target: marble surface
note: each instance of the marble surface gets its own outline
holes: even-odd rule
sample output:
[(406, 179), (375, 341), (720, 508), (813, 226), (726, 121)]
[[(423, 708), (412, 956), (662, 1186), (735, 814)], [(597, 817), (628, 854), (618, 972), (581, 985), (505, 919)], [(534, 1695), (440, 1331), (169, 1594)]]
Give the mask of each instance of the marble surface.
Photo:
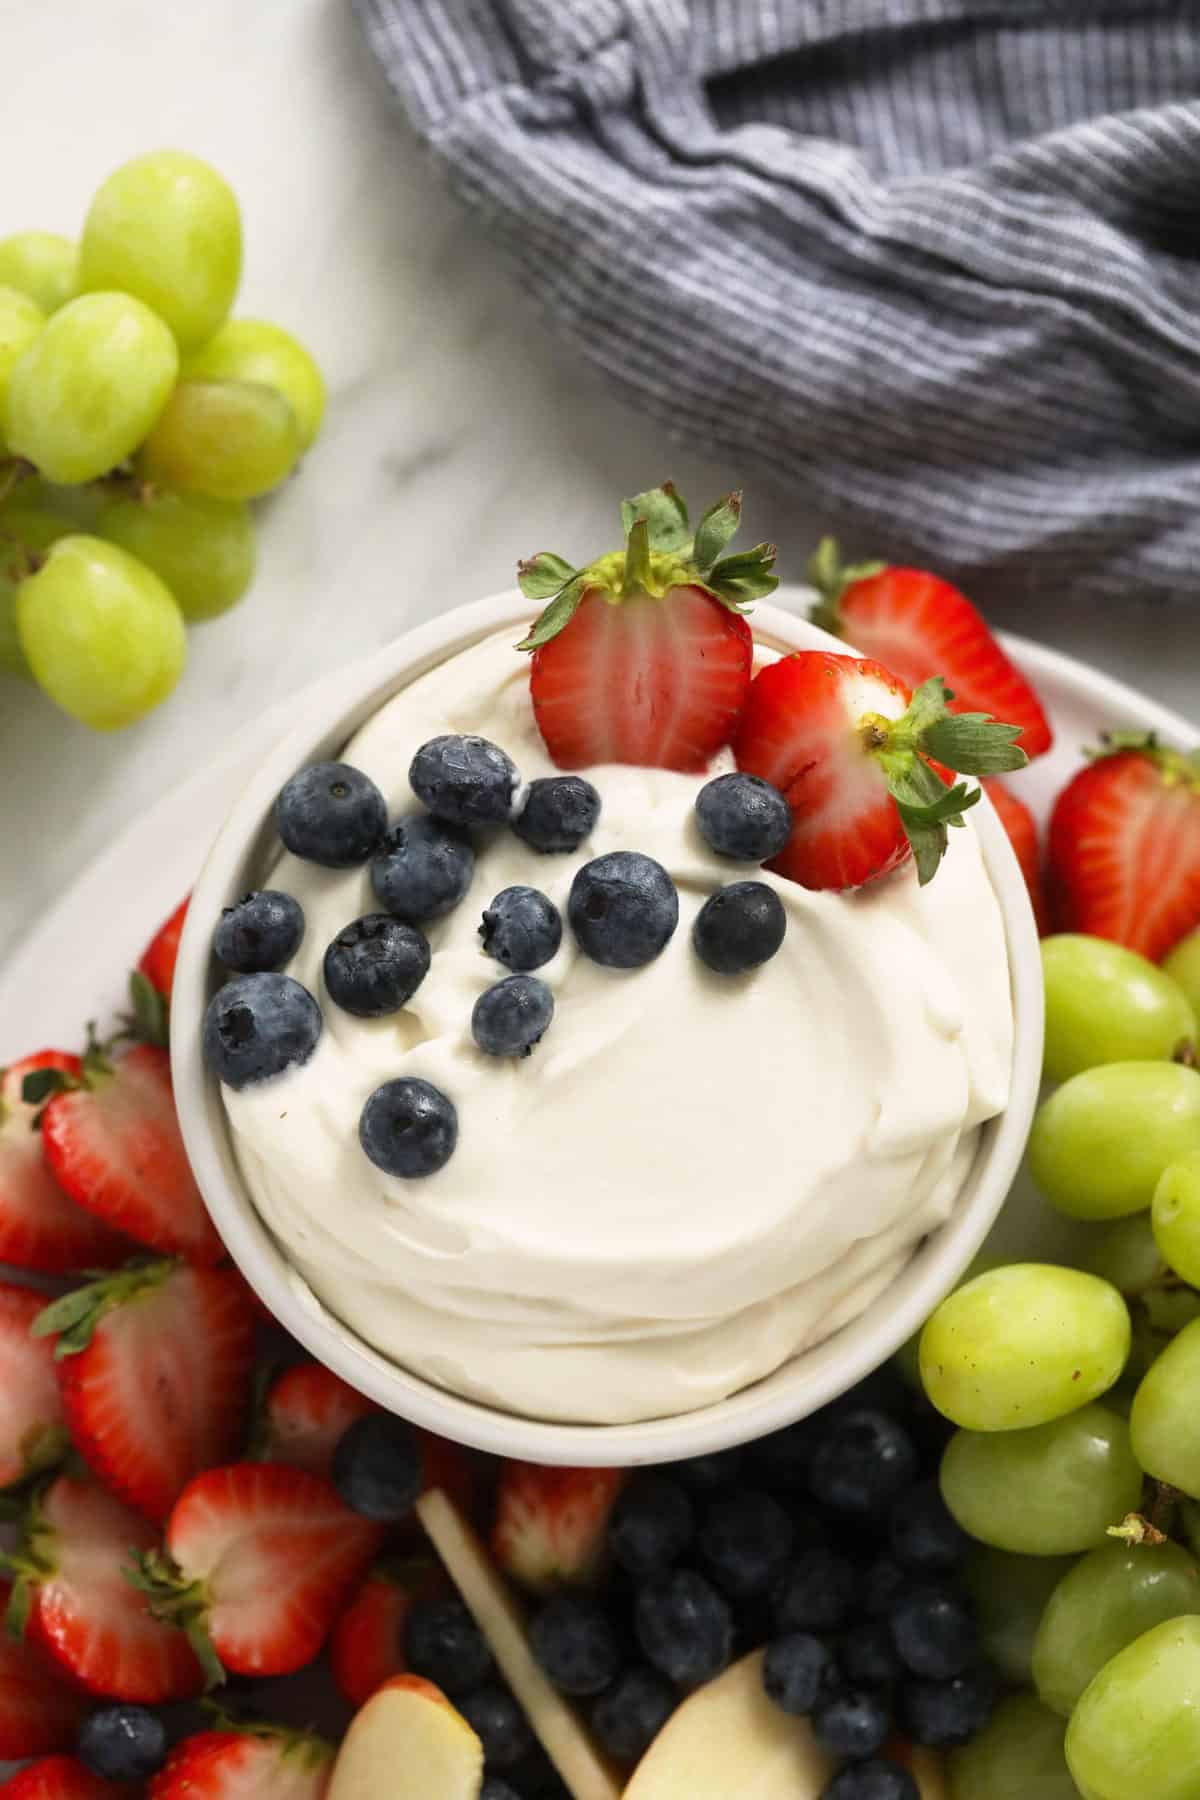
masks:
[[(261, 570), (241, 609), (192, 633), (190, 666), (172, 702), (131, 732), (104, 739), (75, 726), (17, 683), (0, 679), (0, 954), (4, 954), (121, 825), (222, 749), (249, 720), (314, 677), (437, 611), (509, 584), (518, 555), (545, 546), (581, 555), (612, 540), (614, 498), (669, 476), (701, 502), (739, 482), (741, 472), (680, 444), (624, 407), (550, 338), (533, 306), (412, 144), (361, 44), (344, 0), (105, 0), (12, 0), (0, 9), (0, 55), (23, 76), (5, 92), (5, 138), (22, 153), (0, 208), (0, 231), (32, 226), (76, 231), (92, 187), (118, 162), (143, 149), (171, 143), (211, 158), (233, 182), (244, 208), (247, 254), (240, 310), (278, 319), (310, 343), (328, 375), (332, 397), (325, 433), (288, 489), (261, 509)], [(991, 610), (994, 620), (1097, 663), (1193, 717), (1200, 717), (1200, 608), (1150, 611), (1137, 603), (1054, 605), (1015, 591)], [(747, 503), (747, 530), (780, 543), (782, 569), (796, 576), (821, 525), (798, 496), (755, 482)]]

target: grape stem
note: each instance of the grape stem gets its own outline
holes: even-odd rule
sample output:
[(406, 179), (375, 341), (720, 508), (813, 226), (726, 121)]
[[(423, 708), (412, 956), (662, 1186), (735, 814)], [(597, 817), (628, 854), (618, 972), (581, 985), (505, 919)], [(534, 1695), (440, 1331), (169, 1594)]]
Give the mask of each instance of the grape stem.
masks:
[(0, 505), (5, 501), (18, 483), (26, 477), (35, 473), (34, 465), (22, 458), (17, 457), (0, 464)]
[(1125, 1516), (1119, 1525), (1108, 1527), (1106, 1535), (1134, 1546), (1159, 1546), (1167, 1541), (1167, 1534), (1141, 1513), (1131, 1512)]
[(1184, 1038), (1176, 1047), (1173, 1053), (1173, 1061), (1185, 1067), (1194, 1069), (1200, 1066), (1200, 1052), (1194, 1040)]

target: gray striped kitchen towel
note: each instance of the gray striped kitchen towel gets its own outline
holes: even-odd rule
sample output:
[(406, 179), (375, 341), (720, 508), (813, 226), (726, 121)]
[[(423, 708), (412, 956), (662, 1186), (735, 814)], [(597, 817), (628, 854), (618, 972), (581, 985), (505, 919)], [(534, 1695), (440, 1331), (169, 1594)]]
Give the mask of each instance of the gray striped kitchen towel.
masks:
[(408, 115), (464, 197), (511, 249), (529, 288), (569, 338), (621, 388), (690, 440), (746, 465), (766, 465), (804, 500), (889, 556), (925, 560), (974, 584), (1158, 597), (1200, 590), (1200, 0), (357, 0), (358, 19)]

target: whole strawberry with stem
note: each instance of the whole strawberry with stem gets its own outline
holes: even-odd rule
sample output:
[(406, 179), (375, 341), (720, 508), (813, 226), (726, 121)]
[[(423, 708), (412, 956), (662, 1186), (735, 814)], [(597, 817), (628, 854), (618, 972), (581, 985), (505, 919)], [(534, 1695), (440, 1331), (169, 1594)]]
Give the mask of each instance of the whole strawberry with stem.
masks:
[(949, 704), (953, 712), (984, 712), (1020, 728), (1019, 744), (1031, 760), (1051, 747), (1052, 733), (1046, 714), (1032, 686), (1006, 653), (975, 606), (955, 586), (928, 571), (873, 562), (843, 567), (835, 539), (826, 537), (808, 563), (807, 576), (822, 598), (810, 613), (811, 621), (845, 640), (866, 658), (879, 662), (913, 689), (939, 674), (953, 694)]
[(539, 729), (555, 763), (566, 770), (613, 762), (699, 772), (729, 738), (750, 684), (753, 644), (743, 613), (748, 603), (775, 590), (774, 547), (764, 543), (744, 552), (724, 554), (739, 525), (742, 495), (733, 492), (709, 509), (692, 532), (685, 503), (669, 483), (621, 503), (625, 545), (579, 569), (553, 553), (543, 552), (520, 563), (517, 576), (524, 595), (548, 603), (519, 649), (532, 652), (531, 698)]
[(913, 691), (875, 661), (822, 651), (795, 653), (761, 669), (752, 684), (733, 745), (739, 767), (772, 783), (786, 795), (795, 820), (790, 840), (770, 868), (810, 889), (853, 889), (892, 871), (913, 857), (921, 885), (932, 879), (948, 846), (948, 829), (962, 825), (964, 813), (980, 799), (980, 789), (953, 780), (953, 772), (983, 776), (1022, 768), (1028, 759), (1015, 742), (1019, 728), (980, 714), (952, 715), (945, 683), (935, 676)]
[(1200, 923), (1200, 751), (1187, 754), (1162, 745), (1154, 734), (1113, 731), (1057, 797), (1047, 837), (1050, 895), (1059, 930), (1109, 938), (1157, 962)]

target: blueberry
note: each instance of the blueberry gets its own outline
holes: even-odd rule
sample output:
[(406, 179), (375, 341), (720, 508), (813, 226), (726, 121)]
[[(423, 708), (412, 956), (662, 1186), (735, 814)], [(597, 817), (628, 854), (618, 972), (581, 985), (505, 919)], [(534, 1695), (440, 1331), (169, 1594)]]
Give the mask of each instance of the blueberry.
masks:
[(618, 1564), (637, 1577), (652, 1574), (672, 1567), (690, 1544), (695, 1527), (694, 1507), (685, 1490), (669, 1477), (652, 1470), (634, 1474), (614, 1505), (608, 1528), (609, 1545)]
[(355, 1421), (339, 1438), (333, 1454), (332, 1479), (342, 1499), (357, 1514), (379, 1523), (392, 1524), (406, 1517), (423, 1488), (423, 1468), (419, 1441), (409, 1423), (389, 1413), (371, 1412)]
[(727, 885), (709, 897), (698, 914), (693, 927), (693, 944), (704, 965), (720, 975), (737, 975), (763, 965), (778, 952), (786, 932), (786, 912), (776, 892), (763, 882), (745, 881)]
[(942, 1586), (913, 1587), (901, 1595), (892, 1612), (889, 1623), (896, 1648), (905, 1665), (913, 1674), (934, 1680), (946, 1680), (961, 1674), (978, 1659), (979, 1650), (977, 1629), (970, 1607), (959, 1595)]
[(474, 1040), (480, 1049), (492, 1056), (527, 1056), (544, 1035), (554, 1016), (554, 996), (545, 982), (533, 975), (511, 975), (485, 990), (476, 1001), (472, 1012), (471, 1027)]
[(352, 922), (340, 931), (326, 950), (323, 967), (325, 984), (331, 998), (346, 1012), (364, 1018), (381, 1017), (401, 1009), (417, 990), (431, 966), (429, 943), (418, 928), (386, 913), (371, 913)]
[(457, 1112), (452, 1102), (438, 1088), (420, 1078), (402, 1077), (384, 1083), (372, 1093), (365, 1104), (359, 1122), (359, 1139), (366, 1156), (387, 1174), (413, 1179), (431, 1175), (444, 1166), (456, 1147), (458, 1132)]
[(488, 1776), (485, 1780), (478, 1800), (521, 1800), (521, 1796), (505, 1781), (495, 1776)]
[(888, 1625), (883, 1620), (866, 1620), (852, 1626), (837, 1642), (837, 1655), (839, 1667), (849, 1683), (855, 1686), (886, 1687), (902, 1675), (901, 1663)]
[(813, 1733), (817, 1741), (830, 1755), (860, 1760), (872, 1757), (885, 1743), (891, 1732), (891, 1713), (886, 1700), (875, 1690), (850, 1688), (842, 1690), (820, 1700), (812, 1715)]
[(902, 1593), (911, 1581), (911, 1575), (889, 1554), (883, 1553), (867, 1564), (863, 1575), (860, 1599), (863, 1613), (870, 1619), (880, 1619), (888, 1616)]
[(472, 1727), (483, 1745), (485, 1763), (489, 1769), (510, 1770), (532, 1749), (534, 1740), (533, 1733), (522, 1711), (508, 1690), (496, 1684), (488, 1684), (458, 1699), (457, 1709)]
[(921, 1800), (920, 1790), (912, 1774), (900, 1765), (883, 1758), (872, 1758), (867, 1761), (849, 1764), (838, 1773), (822, 1792), (821, 1800)]
[(601, 799), (597, 789), (581, 776), (568, 775), (534, 780), (530, 785), (524, 806), (513, 823), (513, 831), (533, 849), (542, 853), (562, 853), (574, 851), (593, 831), (600, 813)]
[(895, 1501), (889, 1517), (889, 1536), (892, 1550), (899, 1560), (912, 1568), (927, 1572), (948, 1572), (959, 1566), (968, 1552), (970, 1540), (946, 1507), (936, 1478), (915, 1485)]
[(593, 960), (609, 967), (632, 968), (645, 965), (659, 955), (675, 931), (679, 913), (678, 894), (669, 874), (656, 860), (640, 853), (619, 851), (594, 859), (576, 872), (569, 895), (568, 917), (582, 950)]
[(102, 1779), (117, 1782), (142, 1782), (154, 1775), (165, 1761), (168, 1745), (166, 1728), (160, 1717), (145, 1706), (128, 1703), (115, 1703), (102, 1706), (90, 1713), (81, 1726), (78, 1743), (78, 1757), (93, 1774)]
[(909, 1435), (892, 1417), (877, 1410), (863, 1408), (840, 1417), (814, 1453), (809, 1473), (810, 1492), (821, 1504), (851, 1518), (867, 1519), (884, 1514), (902, 1491), (911, 1486), (918, 1472), (918, 1455)]
[(621, 1664), (621, 1649), (614, 1626), (597, 1601), (585, 1595), (562, 1592), (551, 1597), (533, 1617), (528, 1633), (533, 1654), (551, 1683), (563, 1693), (576, 1697), (595, 1695), (610, 1686)]
[(839, 1629), (850, 1621), (858, 1594), (858, 1578), (855, 1566), (847, 1557), (822, 1545), (803, 1547), (775, 1580), (772, 1595), (776, 1628), (781, 1634), (799, 1631), (825, 1632)]
[(751, 773), (734, 772), (712, 779), (700, 791), (695, 804), (697, 823), (706, 841), (718, 854), (740, 861), (762, 863), (782, 852), (794, 829), (791, 808), (782, 791)]
[(747, 1455), (759, 1480), (769, 1488), (787, 1493), (798, 1492), (805, 1488), (813, 1451), (823, 1431), (822, 1423), (818, 1419), (807, 1418), (780, 1429), (747, 1445)]
[(812, 1713), (834, 1669), (833, 1657), (825, 1644), (812, 1633), (796, 1632), (777, 1638), (767, 1646), (763, 1664), (763, 1684), (768, 1697), (783, 1710), (791, 1715), (804, 1717)]
[(671, 1464), (671, 1475), (692, 1492), (699, 1494), (713, 1493), (733, 1483), (742, 1467), (743, 1454), (739, 1446), (722, 1451), (705, 1454)]
[(640, 1758), (676, 1707), (676, 1695), (671, 1685), (656, 1671), (641, 1664), (624, 1671), (607, 1691), (596, 1700), (591, 1715), (592, 1730), (602, 1749), (619, 1762), (632, 1763)]
[(562, 921), (558, 910), (545, 894), (531, 887), (516, 885), (501, 890), (483, 913), (479, 930), (485, 951), (514, 972), (527, 972), (541, 967), (556, 955), (562, 940)]
[(305, 929), (304, 913), (298, 902), (290, 895), (276, 890), (250, 892), (232, 906), (224, 909), (214, 935), (213, 948), (218, 959), (227, 967), (239, 973), (276, 971), (291, 959), (300, 945)]
[(371, 864), (370, 875), (375, 895), (385, 910), (411, 924), (445, 915), (460, 902), (471, 883), (475, 864), (474, 850), (466, 836), (455, 827), (422, 815), (403, 818), (382, 838)]
[(410, 1671), (425, 1677), (451, 1696), (464, 1694), (480, 1687), (492, 1674), (492, 1657), (486, 1641), (463, 1601), (455, 1597), (413, 1604), (405, 1625), (405, 1655)]
[(341, 761), (315, 764), (294, 774), (281, 790), (274, 805), (277, 830), (287, 849), (300, 857), (328, 867), (345, 868), (362, 864), (371, 856), (387, 828), (386, 804), (376, 784), (361, 771)]
[(732, 1651), (733, 1625), (729, 1604), (704, 1577), (688, 1569), (681, 1569), (650, 1579), (638, 1592), (635, 1607), (635, 1625), (639, 1643), (648, 1661), (678, 1686), (693, 1687), (718, 1675), (729, 1663)]
[(742, 1599), (764, 1592), (792, 1550), (794, 1534), (792, 1522), (778, 1501), (761, 1492), (745, 1488), (714, 1500), (709, 1507), (699, 1533), (699, 1553), (715, 1583), (733, 1599)]
[(278, 1076), (291, 1067), (307, 1062), (314, 1052), (322, 1031), (322, 1016), (316, 1000), (296, 979), (279, 973), (261, 972), (235, 977), (218, 990), (207, 1006), (203, 1027), (203, 1052), (208, 1068), (228, 1086), (237, 1089)]
[(900, 1700), (901, 1725), (915, 1742), (936, 1749), (947, 1748), (965, 1743), (986, 1725), (992, 1714), (996, 1697), (994, 1678), (986, 1668), (978, 1667), (970, 1672), (945, 1681), (915, 1679), (903, 1684)]
[(516, 765), (501, 748), (480, 736), (448, 734), (431, 739), (417, 751), (410, 766), (409, 777), (414, 793), (433, 816), (448, 823), (463, 826), (502, 824), (509, 820), (520, 779)]

